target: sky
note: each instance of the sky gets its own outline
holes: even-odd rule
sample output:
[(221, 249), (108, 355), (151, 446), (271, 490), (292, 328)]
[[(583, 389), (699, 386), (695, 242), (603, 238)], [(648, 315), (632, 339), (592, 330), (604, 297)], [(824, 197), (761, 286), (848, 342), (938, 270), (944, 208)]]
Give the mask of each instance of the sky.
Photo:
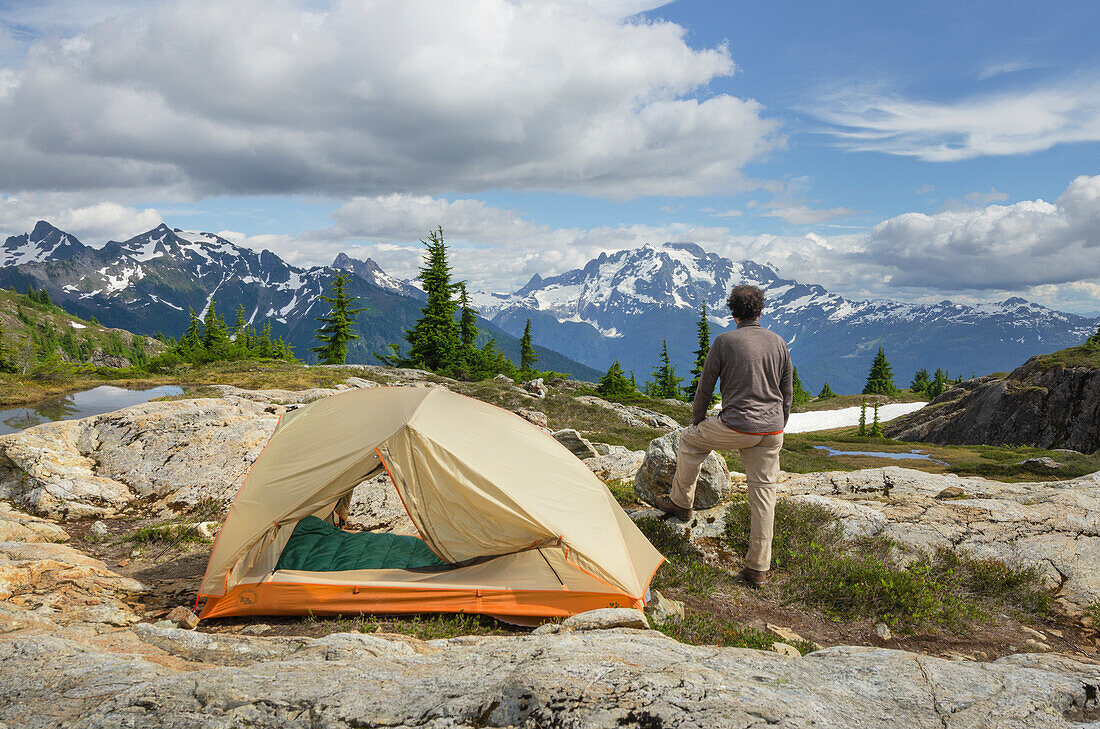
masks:
[(413, 277), (427, 231), (442, 225), (457, 275), (481, 291), (514, 291), (535, 273), (545, 276), (575, 268), (600, 253), (666, 241), (694, 241), (717, 254), (775, 264), (782, 275), (858, 298), (975, 302), (1020, 296), (1067, 311), (1100, 312), (1100, 45), (1100, 2), (1073, 0), (1044, 4), (979, 0), (894, 3), (863, 1), (746, 3), (733, 0), (357, 0), (52, 0), (0, 2), (0, 233), (20, 234), (44, 218), (95, 246), (167, 223), (173, 227), (214, 232), (252, 248), (267, 248), (298, 265), (327, 265), (338, 252), (375, 260), (395, 276)]

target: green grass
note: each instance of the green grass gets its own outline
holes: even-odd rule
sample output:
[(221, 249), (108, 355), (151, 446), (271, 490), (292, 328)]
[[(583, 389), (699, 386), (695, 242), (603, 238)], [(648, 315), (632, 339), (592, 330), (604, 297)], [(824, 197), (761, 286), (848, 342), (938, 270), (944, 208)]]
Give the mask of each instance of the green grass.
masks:
[(192, 524), (172, 523), (141, 526), (123, 539), (140, 546), (149, 546), (175, 544), (203, 543), (208, 541), (199, 534), (196, 528)]
[(630, 480), (607, 481), (606, 485), (619, 504), (624, 506), (638, 503), (638, 497), (634, 494), (633, 487), (633, 482)]
[(654, 628), (682, 643), (697, 645), (708, 645), (745, 648), (760, 650), (770, 650), (774, 643), (786, 643), (794, 647), (804, 655), (815, 650), (814, 645), (807, 641), (785, 641), (773, 635), (748, 627), (740, 626), (733, 621), (720, 618), (703, 613), (689, 612), (682, 621), (658, 624)]
[[(968, 632), (977, 622), (985, 622), (1001, 612), (1013, 612), (1023, 620), (1045, 616), (1051, 609), (1051, 596), (1043, 589), (1036, 569), (1016, 569), (992, 560), (978, 560), (944, 549), (920, 555), (908, 564), (901, 561), (891, 540), (880, 536), (848, 540), (833, 515), (821, 506), (780, 500), (776, 506), (773, 566), (779, 576), (765, 590), (787, 601), (816, 609), (837, 620), (872, 618), (882, 620), (901, 633), (940, 627), (955, 632)], [(733, 501), (727, 515), (725, 538), (731, 549), (740, 553), (748, 549), (749, 517), (748, 501), (743, 496)]]
[[(1024, 481), (1074, 478), (1100, 470), (1100, 452), (1090, 455), (1058, 452), (1025, 446), (1006, 446), (972, 445), (960, 446), (905, 442), (889, 439), (857, 435), (854, 428), (785, 435), (781, 461), (782, 469), (789, 472), (806, 473), (829, 471), (847, 471), (891, 465), (937, 473), (980, 476), (1005, 481)], [(861, 456), (830, 456), (824, 451), (816, 449), (817, 444), (844, 451), (866, 450), (888, 452), (920, 451), (947, 465), (919, 459), (899, 460)], [(1021, 461), (1046, 456), (1064, 465), (1057, 470), (1035, 465), (1024, 465)], [(731, 470), (745, 471), (735, 452), (725, 454)]]
[(922, 394), (916, 394), (907, 389), (901, 389), (896, 396), (851, 394), (852, 395), (841, 395), (823, 400), (814, 398), (793, 408), (792, 412), (809, 412), (839, 409), (857, 406), (866, 401), (869, 411), (876, 402), (880, 405), (898, 403), (926, 401), (928, 397)]
[(1055, 367), (1083, 367), (1100, 368), (1100, 345), (1087, 343), (1079, 346), (1065, 349), (1050, 354), (1038, 356), (1034, 365), (1046, 371)]

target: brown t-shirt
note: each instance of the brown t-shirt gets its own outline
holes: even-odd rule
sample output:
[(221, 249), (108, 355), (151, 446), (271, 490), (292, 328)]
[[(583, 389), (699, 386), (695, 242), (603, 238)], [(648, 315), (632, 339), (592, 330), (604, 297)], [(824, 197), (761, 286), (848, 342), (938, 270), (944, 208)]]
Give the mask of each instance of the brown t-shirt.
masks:
[(757, 320), (741, 322), (736, 329), (719, 335), (711, 345), (694, 399), (693, 425), (705, 420), (716, 381), (720, 380), (722, 407), (719, 417), (723, 424), (736, 431), (753, 434), (782, 433), (790, 413), (793, 394), (793, 367), (786, 343), (780, 336), (760, 326)]

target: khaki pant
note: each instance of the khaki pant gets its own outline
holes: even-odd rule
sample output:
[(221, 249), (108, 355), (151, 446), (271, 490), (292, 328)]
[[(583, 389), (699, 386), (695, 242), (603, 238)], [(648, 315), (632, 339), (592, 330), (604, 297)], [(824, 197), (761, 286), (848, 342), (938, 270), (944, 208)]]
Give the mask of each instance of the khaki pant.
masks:
[(670, 495), (671, 500), (682, 508), (692, 508), (698, 477), (704, 460), (712, 450), (738, 450), (746, 470), (748, 498), (751, 518), (749, 548), (745, 563), (751, 569), (766, 571), (770, 569), (779, 457), (783, 442), (783, 434), (755, 435), (740, 433), (725, 426), (715, 416), (682, 431), (678, 449), (676, 470)]

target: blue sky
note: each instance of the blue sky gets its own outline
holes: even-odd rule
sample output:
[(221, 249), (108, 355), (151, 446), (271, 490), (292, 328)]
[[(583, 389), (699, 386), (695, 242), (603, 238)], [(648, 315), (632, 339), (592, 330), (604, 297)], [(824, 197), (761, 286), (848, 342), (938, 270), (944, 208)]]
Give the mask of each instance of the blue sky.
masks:
[(479, 289), (512, 290), (536, 272), (546, 275), (577, 266), (600, 252), (665, 240), (692, 240), (726, 256), (774, 262), (783, 274), (857, 297), (982, 301), (1018, 295), (1072, 311), (1100, 311), (1100, 54), (1095, 43), (1100, 6), (1093, 2), (762, 3), (640, 0), (330, 2), (47, 0), (0, 3), (0, 231), (18, 233), (44, 217), (94, 243), (135, 234), (158, 223), (219, 232), (250, 247), (266, 247), (303, 266), (327, 263), (340, 251), (372, 257), (398, 276), (415, 272), (419, 238), (438, 223), (452, 241), (457, 271)]

